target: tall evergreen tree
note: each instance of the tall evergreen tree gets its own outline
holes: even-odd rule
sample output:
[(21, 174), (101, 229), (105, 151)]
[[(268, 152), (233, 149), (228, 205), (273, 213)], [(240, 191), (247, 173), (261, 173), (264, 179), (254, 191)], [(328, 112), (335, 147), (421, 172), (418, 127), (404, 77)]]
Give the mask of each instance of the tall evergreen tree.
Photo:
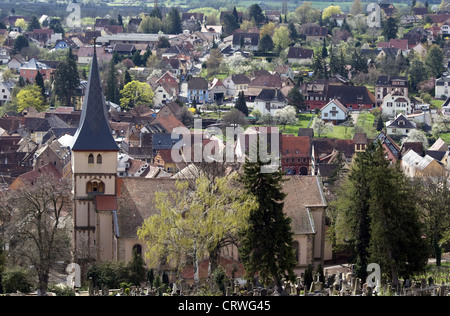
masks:
[(251, 280), (258, 273), (262, 284), (268, 284), (273, 281), (281, 294), (281, 282), (285, 277), (288, 281), (296, 279), (293, 269), (297, 266), (293, 246), (293, 234), (291, 230), (291, 221), (283, 211), (285, 195), (282, 190), (282, 186), (284, 173), (279, 169), (271, 173), (266, 173), (261, 169), (269, 164), (261, 161), (259, 154), (259, 144), (251, 149), (258, 151), (258, 158), (256, 162), (251, 162), (247, 159), (244, 165), (244, 173), (241, 181), (248, 193), (256, 197), (259, 207), (250, 213), (247, 227), (241, 235), (239, 252), (246, 271), (246, 277)]
[(165, 20), (166, 24), (166, 30), (168, 34), (178, 34), (182, 32), (182, 23), (181, 19), (180, 14), (177, 8), (172, 8), (167, 15)]
[(248, 14), (250, 22), (253, 18), (255, 22), (258, 25), (263, 24), (266, 19), (266, 18), (261, 8), (258, 4), (252, 4), (248, 9)]
[(42, 74), (38, 71), (35, 77), (35, 83), (40, 89), (43, 97), (45, 98), (45, 89), (44, 80)]
[(109, 68), (107, 74), (105, 90), (105, 96), (106, 100), (114, 103), (119, 104), (120, 100), (120, 93), (118, 85), (119, 85), (118, 80), (118, 75), (115, 66), (114, 60), (112, 58), (109, 64)]
[(238, 98), (235, 105), (235, 108), (240, 111), (247, 116), (248, 116), (249, 112), (248, 108), (246, 104), (244, 92), (242, 91), (240, 92), (239, 93)]
[(133, 80), (129, 72), (128, 71), (128, 70), (125, 71), (124, 80), (124, 85), (128, 84), (129, 82), (133, 81)]
[(36, 29), (41, 29), (41, 25), (37, 17), (36, 16), (32, 16), (32, 17), (28, 25), (28, 26), (27, 30), (31, 32)]
[(55, 73), (54, 80), (54, 85), (55, 93), (59, 100), (63, 102), (65, 106), (73, 106), (73, 99), (80, 84), (79, 74), (78, 72), (77, 63), (71, 49), (69, 49), (66, 59), (59, 64)]
[(323, 45), (322, 50), (321, 54), (322, 52), (322, 58), (324, 58), (328, 57), (328, 51), (326, 46), (326, 42), (324, 38), (323, 40)]
[(423, 233), (416, 208), (410, 199), (412, 193), (411, 186), (398, 166), (391, 164), (391, 161), (386, 159), (384, 150), (381, 144), (371, 143), (365, 152), (358, 153), (351, 171), (338, 194), (338, 198), (336, 206), (339, 211), (339, 218), (337, 228), (338, 235), (353, 247), (355, 256), (353, 261), (356, 265), (357, 276), (365, 279), (367, 263), (374, 262), (380, 264), (382, 270), (389, 274), (392, 282), (397, 283), (400, 276), (407, 277), (413, 272), (420, 271), (425, 267), (428, 255), (428, 250), (424, 240), (422, 239)]
[(391, 17), (390, 17), (386, 19), (388, 20), (382, 22), (382, 34), (386, 39), (388, 42), (390, 39), (394, 39), (397, 38), (398, 26), (398, 24), (395, 18)]

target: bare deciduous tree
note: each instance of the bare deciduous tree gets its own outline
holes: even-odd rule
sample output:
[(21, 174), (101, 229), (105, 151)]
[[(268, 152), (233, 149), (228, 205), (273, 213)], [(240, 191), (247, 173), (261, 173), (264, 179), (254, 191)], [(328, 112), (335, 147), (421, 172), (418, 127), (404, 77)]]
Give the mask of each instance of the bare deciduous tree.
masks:
[(70, 256), (70, 244), (69, 227), (71, 227), (71, 212), (72, 206), (70, 181), (53, 177), (48, 174), (43, 175), (36, 180), (22, 186), (18, 189), (4, 192), (0, 200), (0, 213), (7, 222), (3, 223), (5, 230), (5, 240), (9, 246), (8, 256), (13, 264), (33, 268), (37, 275), (38, 285), (41, 295), (45, 295), (49, 281), (50, 272), (55, 268), (58, 263), (69, 264)]

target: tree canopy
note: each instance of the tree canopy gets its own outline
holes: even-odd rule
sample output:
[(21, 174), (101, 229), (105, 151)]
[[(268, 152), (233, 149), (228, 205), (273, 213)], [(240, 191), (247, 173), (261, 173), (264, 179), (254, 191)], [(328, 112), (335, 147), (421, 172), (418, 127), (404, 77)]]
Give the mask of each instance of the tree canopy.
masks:
[(255, 200), (241, 189), (237, 181), (236, 174), (224, 177), (219, 177), (214, 180), (208, 179), (205, 175), (200, 175), (195, 182), (194, 188), (190, 189), (187, 181), (177, 181), (176, 189), (168, 193), (157, 192), (155, 196), (156, 208), (161, 212), (145, 220), (143, 225), (138, 231), (139, 238), (147, 243), (148, 249), (146, 256), (150, 262), (150, 266), (154, 267), (166, 260), (181, 268), (187, 265), (185, 254), (192, 258), (195, 283), (199, 285), (199, 261), (205, 258), (213, 259), (211, 254), (226, 241), (235, 240), (239, 232), (245, 227), (249, 212), (255, 208)]
[(146, 83), (144, 83), (134, 80), (125, 85), (123, 89), (120, 93), (121, 97), (120, 100), (120, 104), (121, 108), (125, 110), (129, 110), (141, 105), (145, 105), (151, 107), (153, 106), (153, 101), (154, 93), (151, 87)]

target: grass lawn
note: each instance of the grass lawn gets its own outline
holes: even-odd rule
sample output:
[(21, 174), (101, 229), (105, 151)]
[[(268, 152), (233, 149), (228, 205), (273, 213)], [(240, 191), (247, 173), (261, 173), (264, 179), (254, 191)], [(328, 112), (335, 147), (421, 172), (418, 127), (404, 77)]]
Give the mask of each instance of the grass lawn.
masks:
[(443, 133), (438, 136), (446, 143), (449, 144), (450, 142), (450, 133)]
[[(359, 113), (356, 125), (362, 128), (366, 133), (368, 138), (375, 138), (378, 134), (375, 127), (373, 126), (375, 118), (372, 114), (368, 113), (364, 114)], [(355, 132), (355, 128), (351, 127), (339, 126), (334, 126), (332, 132), (322, 135), (321, 137), (333, 138), (344, 139), (353, 139)]]
[(431, 102), (432, 107), (435, 108), (441, 108), (443, 103), (445, 102), (445, 100), (433, 99)]
[(307, 114), (303, 113), (299, 115), (299, 120), (297, 124), (293, 125), (286, 125), (286, 127), (285, 127), (281, 125), (278, 126), (281, 132), (282, 130), (283, 134), (292, 134), (297, 136), (299, 128), (307, 128), (313, 115), (314, 114)]

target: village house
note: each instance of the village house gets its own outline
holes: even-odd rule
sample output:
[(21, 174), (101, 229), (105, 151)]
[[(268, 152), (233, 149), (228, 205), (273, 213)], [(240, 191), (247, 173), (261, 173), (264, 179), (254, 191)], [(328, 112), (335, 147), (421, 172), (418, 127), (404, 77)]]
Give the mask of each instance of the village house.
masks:
[(399, 145), (386, 133), (382, 131), (377, 136), (373, 141), (374, 144), (381, 144), (385, 153), (385, 155), (386, 159), (391, 161), (393, 165), (394, 164), (401, 159), (400, 152), (401, 149)]
[(450, 97), (449, 86), (450, 79), (450, 75), (448, 73), (444, 73), (440, 78), (436, 79), (435, 84), (435, 96), (438, 98), (446, 98)]
[(62, 178), (70, 178), (72, 173), (71, 160), (71, 153), (68, 147), (61, 144), (58, 140), (54, 140), (46, 143), (40, 148), (35, 152), (34, 157), (35, 162), (33, 167), (36, 169), (40, 168), (45, 165), (52, 164), (58, 171)]
[(262, 89), (260, 93), (258, 94), (254, 100), (254, 109), (256, 109), (263, 115), (269, 114), (270, 115), (274, 115), (276, 111), (283, 108), (287, 106), (287, 101), (281, 90), (276, 88), (277, 89)]
[(337, 166), (335, 159), (339, 154), (342, 159), (342, 163), (351, 164), (355, 153), (355, 143), (354, 139), (319, 138), (314, 138), (311, 147), (311, 174), (316, 175), (320, 174), (328, 176), (330, 173), (330, 166), (334, 170)]
[(12, 56), (8, 63), (8, 69), (12, 70), (16, 72), (19, 72), (20, 67), (22, 67), (22, 65), (26, 63), (26, 60), (20, 55), (14, 55), (16, 56)]
[(310, 26), (312, 27), (307, 27), (304, 34), (306, 37), (306, 39), (307, 41), (316, 40), (322, 41), (328, 37), (328, 31), (327, 27), (317, 26)]
[(240, 92), (242, 92), (246, 93), (248, 90), (248, 85), (250, 82), (250, 78), (243, 74), (234, 74), (229, 76), (223, 80), (223, 83), (226, 89), (226, 96), (237, 97)]
[(189, 81), (187, 85), (187, 99), (189, 103), (191, 103), (195, 100), (197, 104), (202, 104), (208, 102), (209, 100), (208, 82), (204, 78), (200, 77), (194, 77), (189, 80)]
[(40, 62), (34, 58), (31, 59), (31, 60), (22, 65), (19, 69), (20, 75), (25, 79), (23, 80), (27, 80), (31, 83), (34, 83), (37, 73), (40, 72), (44, 80), (50, 80), (54, 74), (56, 70), (56, 69), (51, 67), (44, 63)]
[(16, 85), (14, 81), (10, 80), (8, 81), (6, 81), (0, 82), (0, 105), (3, 105), (11, 99), (11, 94), (13, 89)]
[(331, 122), (336, 125), (345, 121), (346, 121), (348, 116), (349, 112), (346, 106), (343, 105), (339, 100), (335, 99), (333, 99), (321, 109), (321, 117), (323, 121), (327, 122)]
[(396, 90), (402, 93), (404, 97), (408, 97), (408, 82), (407, 77), (403, 76), (393, 76), (383, 75), (378, 77), (375, 89), (376, 102), (377, 106), (381, 106), (382, 102), (386, 95)]
[(280, 89), (280, 91), (283, 86), (282, 78), (278, 75), (269, 73), (269, 72), (262, 71), (254, 74), (254, 78), (248, 84), (248, 90), (245, 96), (253, 97), (257, 96), (265, 89)]
[(209, 85), (209, 96), (215, 103), (219, 105), (223, 103), (224, 100), (227, 93), (227, 89), (223, 83), (220, 79), (214, 78), (210, 84)]
[(281, 162), (282, 170), (288, 175), (306, 175), (311, 174), (310, 168), (311, 152), (311, 140), (308, 136), (304, 136), (282, 135), (281, 140)]
[(418, 154), (413, 150), (409, 149), (403, 156), (401, 162), (401, 167), (406, 176), (411, 178), (416, 177), (423, 177), (430, 176), (435, 177), (444, 176), (448, 173), (445, 169), (442, 163), (439, 162), (427, 154), (423, 157)]
[(245, 51), (257, 51), (259, 48), (259, 41), (260, 37), (259, 33), (247, 33), (237, 32), (233, 34), (232, 48), (235, 50), (240, 49), (241, 49)]
[(416, 123), (410, 120), (402, 114), (401, 113), (397, 115), (395, 119), (390, 121), (386, 123), (386, 131), (389, 136), (396, 136), (405, 137), (409, 136), (411, 130), (416, 129)]
[(397, 90), (395, 90), (385, 96), (383, 99), (381, 107), (382, 113), (385, 117), (391, 118), (395, 117), (401, 113), (407, 115), (413, 113), (413, 108), (410, 99)]
[(289, 51), (288, 52), (287, 57), (289, 64), (311, 65), (313, 65), (312, 64), (314, 60), (314, 51), (311, 49), (307, 49), (300, 47), (289, 47)]

